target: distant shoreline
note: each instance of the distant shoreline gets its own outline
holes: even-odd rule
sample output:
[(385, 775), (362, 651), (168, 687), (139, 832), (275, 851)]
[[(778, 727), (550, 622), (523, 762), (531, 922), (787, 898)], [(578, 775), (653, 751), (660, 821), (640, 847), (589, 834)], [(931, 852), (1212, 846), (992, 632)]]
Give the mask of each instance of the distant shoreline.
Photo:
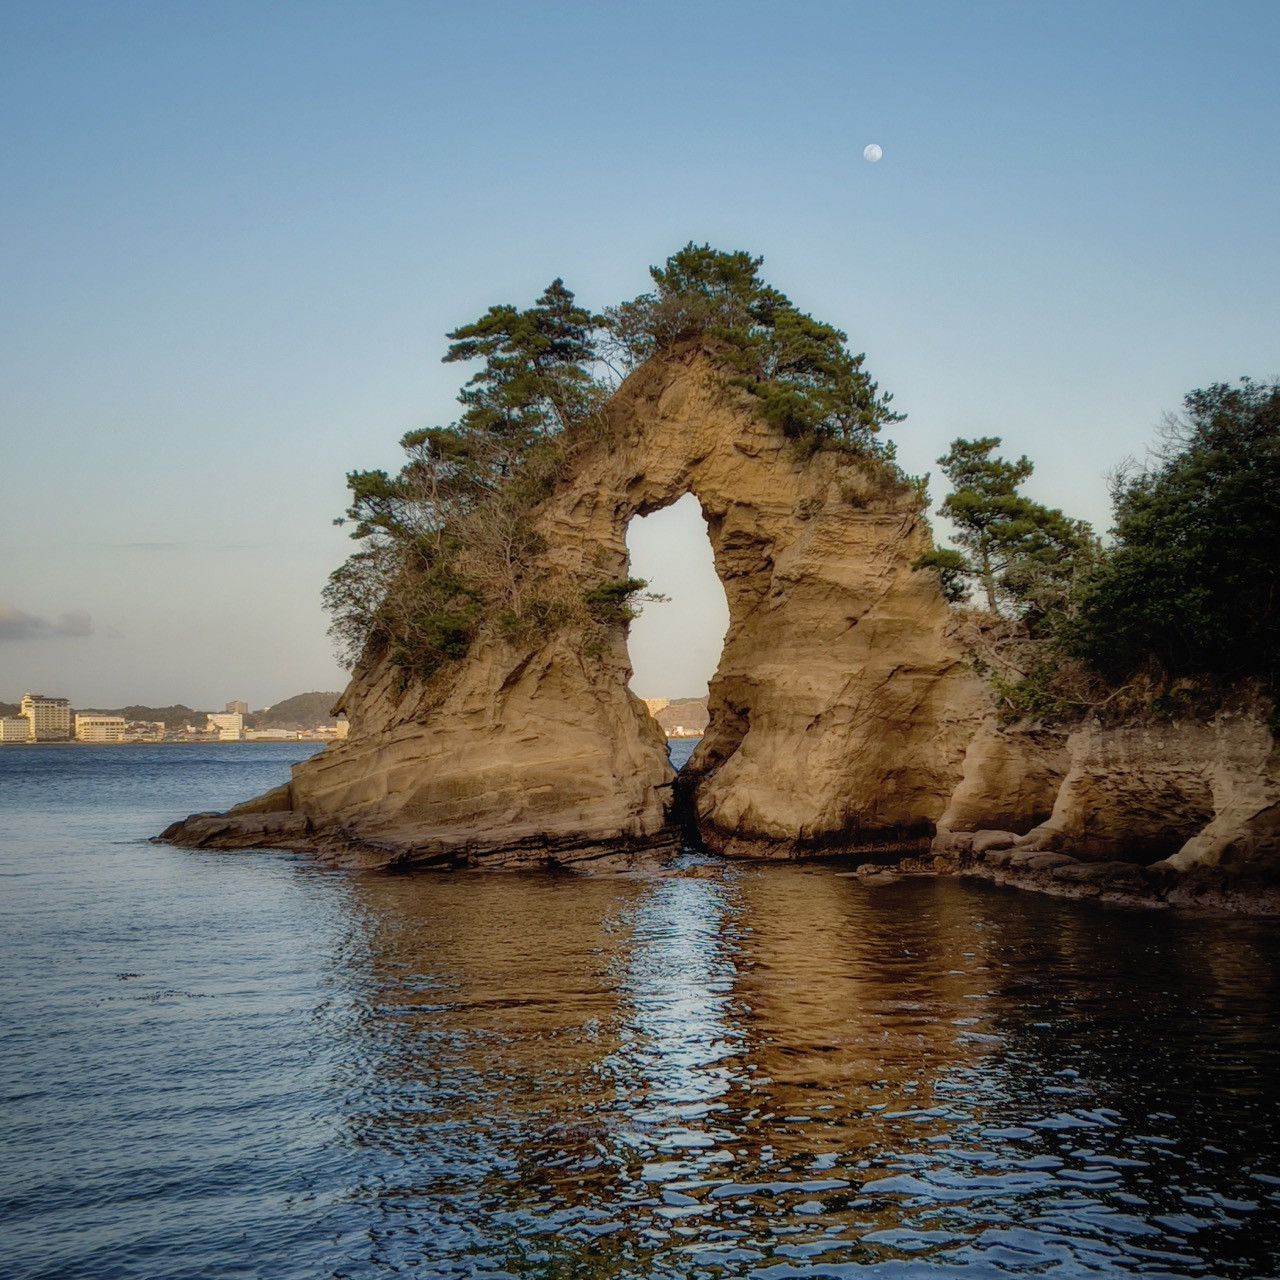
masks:
[(265, 738), (245, 739), (228, 742), (215, 739), (177, 739), (98, 742), (71, 739), (0, 743), (0, 749), (29, 747), (118, 748), (157, 746), (181, 747), (210, 745), (215, 746), (253, 746), (290, 744), (297, 743), (327, 745), (343, 739), (315, 737), (297, 737), (293, 738)]

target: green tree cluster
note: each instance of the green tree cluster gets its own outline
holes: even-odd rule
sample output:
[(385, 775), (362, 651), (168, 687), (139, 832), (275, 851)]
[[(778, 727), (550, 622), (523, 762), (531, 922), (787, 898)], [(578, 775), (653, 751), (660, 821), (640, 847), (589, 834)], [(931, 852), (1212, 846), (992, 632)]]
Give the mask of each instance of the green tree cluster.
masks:
[(903, 420), (864, 369), (865, 355), (849, 352), (846, 334), (798, 310), (785, 295), (762, 281), (758, 272), (764, 260), (742, 251), (724, 252), (691, 243), (650, 271), (655, 290), (604, 312), (605, 350), (617, 369), (626, 372), (656, 352), (697, 337), (706, 340), (729, 373), (731, 382), (758, 398), (763, 417), (812, 449), (831, 444), (892, 458), (891, 448), (875, 438), (885, 424)]
[(1237, 387), (1221, 383), (1188, 394), (1183, 415), (1167, 422), (1164, 446), (1149, 468), (1118, 476), (1113, 490), (1115, 544), (1083, 584), (1067, 641), (1069, 649), (1114, 683), (1152, 665), (1168, 676), (1218, 680), (1262, 679), (1273, 692), (1280, 682), (1280, 382), (1258, 383), (1244, 378)]
[(324, 594), (338, 648), (352, 666), (368, 651), (387, 652), (404, 673), (425, 676), (466, 653), (479, 631), (489, 624), (510, 635), (553, 628), (576, 616), (588, 626), (620, 625), (635, 615), (645, 584), (629, 579), (585, 581), (568, 593), (534, 569), (543, 546), (528, 514), (551, 491), (576, 441), (601, 435), (604, 401), (619, 379), (660, 351), (687, 340), (700, 340), (725, 371), (725, 381), (755, 395), (763, 415), (805, 446), (853, 449), (879, 458), (902, 484), (889, 447), (874, 438), (884, 423), (900, 420), (863, 369), (864, 357), (847, 351), (845, 334), (798, 311), (786, 297), (760, 280), (761, 258), (690, 244), (650, 271), (654, 291), (593, 316), (557, 278), (527, 310), (503, 304), (450, 333), (445, 362), (480, 362), (458, 395), (462, 413), (453, 424), (416, 429), (400, 440), (407, 459), (396, 475), (381, 469), (348, 474), (350, 502), (342, 520), (360, 546), (331, 576)]
[(939, 463), (953, 485), (939, 512), (953, 521), (960, 550), (940, 549), (920, 558), (914, 567), (939, 571), (947, 598), (962, 602), (976, 583), (988, 610), (1010, 625), (986, 634), (987, 650), (975, 654), (1010, 716), (1050, 714), (1108, 703), (1132, 709), (1136, 690), (1157, 710), (1194, 702), (1206, 705), (1241, 681), (1258, 681), (1274, 696), (1280, 685), (1280, 384), (1242, 380), (1238, 386), (1220, 383), (1188, 394), (1182, 416), (1167, 421), (1162, 446), (1147, 468), (1122, 467), (1113, 484), (1114, 525), (1110, 544), (1104, 549), (1085, 524), (1025, 499), (1018, 491), (1033, 469), (1026, 457), (1010, 462), (994, 454), (1000, 439), (957, 440)]
[(562, 434), (598, 413), (604, 394), (591, 372), (593, 315), (575, 305), (574, 296), (558, 278), (527, 311), (508, 305), (491, 307), (479, 320), (452, 331), (445, 362), (483, 361), (458, 395), (463, 414), (453, 425), (412, 430), (400, 440), (408, 459), (395, 476), (381, 470), (351, 472), (347, 478), (351, 503), (340, 523), (349, 523), (361, 547), (331, 576), (324, 595), (334, 621), (331, 630), (347, 662), (354, 664), (369, 644), (390, 650), (395, 663), (421, 676), (466, 653), (483, 618), (491, 616), (516, 629), (534, 617), (546, 623), (552, 611), (529, 591), (528, 570), (541, 545), (526, 517), (530, 507), (547, 494), (563, 466)]
[(1030, 499), (1019, 490), (1035, 469), (1025, 455), (1011, 462), (995, 454), (1001, 437), (983, 437), (975, 440), (956, 439), (937, 463), (952, 485), (937, 514), (951, 520), (959, 549), (937, 549), (917, 559), (912, 568), (938, 570), (945, 596), (954, 603), (966, 600), (973, 584), (980, 588), (987, 610), (993, 614), (1017, 617), (1033, 627), (1063, 611), (1079, 574), (1098, 546), (1089, 525)]

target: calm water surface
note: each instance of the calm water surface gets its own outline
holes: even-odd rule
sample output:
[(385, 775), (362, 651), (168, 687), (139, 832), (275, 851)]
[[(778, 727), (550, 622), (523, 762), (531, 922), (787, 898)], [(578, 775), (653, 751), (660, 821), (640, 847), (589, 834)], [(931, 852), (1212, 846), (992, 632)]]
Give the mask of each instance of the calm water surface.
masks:
[(1116, 912), (946, 881), (870, 886), (826, 866), (739, 866), (697, 874), (586, 879), (537, 875), (342, 876), (278, 853), (210, 854), (153, 846), (145, 838), (190, 809), (219, 807), (281, 781), (306, 745), (228, 744), (208, 747), (0, 748), (0, 1092), (0, 1273), (7, 1278), (512, 1276), (547, 1277), (1275, 1276), (1280, 1270), (1280, 1049), (1277, 930), (1267, 922)]

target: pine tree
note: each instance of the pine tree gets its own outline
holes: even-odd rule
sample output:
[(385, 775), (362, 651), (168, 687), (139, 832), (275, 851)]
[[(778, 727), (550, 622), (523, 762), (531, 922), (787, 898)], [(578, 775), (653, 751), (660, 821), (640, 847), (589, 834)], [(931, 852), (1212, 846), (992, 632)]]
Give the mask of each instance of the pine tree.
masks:
[(964, 598), (964, 580), (980, 584), (988, 611), (1001, 615), (1005, 607), (1033, 622), (1065, 605), (1080, 556), (1095, 546), (1090, 526), (1027, 498), (1018, 491), (1035, 469), (1025, 455), (1012, 462), (993, 454), (1002, 442), (998, 436), (972, 440), (956, 439), (947, 453), (936, 461), (953, 486), (937, 512), (952, 522), (960, 552), (944, 548), (919, 558), (912, 567), (937, 569), (942, 576), (944, 591), (952, 601)]

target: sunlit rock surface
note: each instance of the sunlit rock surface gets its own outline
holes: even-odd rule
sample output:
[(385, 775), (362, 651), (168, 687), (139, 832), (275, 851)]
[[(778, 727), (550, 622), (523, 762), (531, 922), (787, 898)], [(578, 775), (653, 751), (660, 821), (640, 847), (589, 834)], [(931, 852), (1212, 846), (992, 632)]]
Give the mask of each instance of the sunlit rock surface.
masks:
[[(924, 849), (955, 785), (986, 699), (948, 633), (948, 611), (932, 576), (909, 570), (931, 539), (911, 490), (887, 484), (861, 460), (831, 451), (801, 460), (781, 432), (759, 419), (750, 396), (730, 389), (703, 353), (692, 348), (648, 363), (625, 383), (608, 407), (609, 433), (576, 454), (570, 477), (534, 516), (547, 544), (546, 571), (627, 577), (626, 531), (629, 521), (693, 493), (700, 503), (731, 615), (722, 658), (710, 691), (711, 727), (682, 778), (684, 813), (710, 848), (731, 854), (779, 856), (880, 847)], [(479, 641), (467, 659), (431, 685), (402, 687), (399, 673), (383, 658), (357, 670), (341, 702), (351, 721), (350, 738), (296, 768), (289, 789), (218, 816), (198, 815), (164, 833), (169, 840), (223, 847), (259, 843), (315, 848), (354, 862), (583, 862), (671, 842), (674, 830), (672, 779), (661, 732), (630, 691), (625, 629), (620, 625), (588, 655), (570, 634), (524, 649), (492, 638)]]
[[(970, 745), (964, 776), (932, 844), (936, 864), (921, 868), (973, 874), (1069, 897), (1097, 897), (1130, 904), (1206, 905), (1234, 910), (1280, 912), (1280, 748), (1258, 712), (1225, 712), (1208, 721), (1185, 720), (1085, 725), (1063, 736), (1057, 754), (1046, 755), (1046, 734), (985, 728)], [(1052, 791), (1052, 812), (1037, 824), (1006, 822), (1022, 835), (1013, 840), (988, 828), (1011, 811), (998, 797), (1050, 793), (1046, 762), (1056, 760), (1061, 771)]]
[[(385, 657), (358, 667), (340, 705), (351, 719), (350, 737), (295, 768), (291, 784), (220, 815), (196, 815), (163, 834), (178, 843), (217, 847), (273, 846), (306, 849), (351, 865), (560, 865), (607, 870), (676, 846), (682, 826), (707, 848), (729, 856), (785, 857), (848, 853), (926, 855), (919, 867), (985, 874), (1080, 897), (1106, 892), (1173, 901), (1188, 883), (1216, 884), (1241, 872), (1271, 878), (1280, 857), (1280, 752), (1258, 714), (1224, 714), (1213, 720), (1048, 729), (997, 725), (986, 687), (968, 667), (934, 576), (909, 569), (931, 540), (914, 494), (857, 457), (827, 450), (804, 459), (693, 346), (645, 364), (613, 397), (603, 438), (578, 446), (567, 478), (532, 517), (547, 547), (538, 572), (562, 583), (628, 578), (627, 524), (692, 493), (701, 505), (730, 616), (722, 656), (709, 692), (710, 727), (676, 783), (662, 731), (627, 687), (631, 673), (622, 622), (588, 644), (572, 630), (524, 646), (482, 635), (467, 658), (425, 684), (408, 682)], [(1029, 857), (1049, 853), (1104, 870), (1081, 871)]]

